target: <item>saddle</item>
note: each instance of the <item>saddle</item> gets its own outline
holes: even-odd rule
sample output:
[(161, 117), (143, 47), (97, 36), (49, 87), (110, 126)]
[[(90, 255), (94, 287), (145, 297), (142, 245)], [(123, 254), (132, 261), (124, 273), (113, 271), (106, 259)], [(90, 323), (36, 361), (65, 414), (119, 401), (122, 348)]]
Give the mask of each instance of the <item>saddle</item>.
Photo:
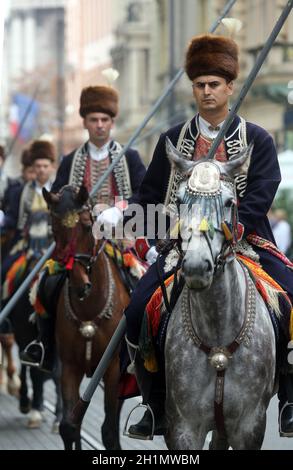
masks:
[[(40, 275), (35, 281), (31, 288), (30, 295), (30, 301), (36, 313), (42, 316), (44, 315), (53, 316), (56, 311), (59, 297), (61, 290), (66, 278), (66, 272), (65, 268), (52, 261), (54, 260), (49, 260), (47, 266), (43, 270)], [(51, 264), (55, 264), (53, 270)]]
[(129, 294), (130, 295), (135, 288), (139, 280), (143, 275), (146, 271), (146, 267), (143, 264), (129, 247), (125, 249), (123, 245), (121, 247), (116, 243), (109, 240), (105, 245), (105, 252), (114, 262), (125, 287)]

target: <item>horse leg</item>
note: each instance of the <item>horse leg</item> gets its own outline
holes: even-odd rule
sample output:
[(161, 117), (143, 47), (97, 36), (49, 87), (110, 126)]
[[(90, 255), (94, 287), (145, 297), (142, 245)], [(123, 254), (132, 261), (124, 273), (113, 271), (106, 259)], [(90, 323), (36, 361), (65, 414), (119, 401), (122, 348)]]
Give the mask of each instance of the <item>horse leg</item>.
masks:
[(80, 427), (72, 423), (71, 414), (74, 407), (79, 399), (79, 388), (83, 375), (83, 371), (74, 365), (62, 363), (61, 381), (61, 385), (63, 404), (63, 413), (60, 425), (59, 430), (64, 446), (65, 450), (73, 450), (73, 444), (75, 444), (75, 450), (81, 450)]
[(219, 434), (218, 431), (214, 430), (212, 432), (212, 437), (211, 441), (209, 445), (209, 450), (227, 450), (229, 449), (229, 445), (226, 437)]
[(266, 425), (266, 409), (264, 409), (263, 412), (258, 414), (256, 410), (257, 422), (255, 420), (255, 416), (248, 416), (246, 420), (242, 420), (238, 425), (236, 429), (231, 434), (229, 439), (229, 443), (234, 450), (259, 450), (261, 449), (264, 437)]
[(7, 374), (7, 390), (10, 395), (17, 396), (19, 395), (20, 381), (16, 373), (17, 369), (13, 356), (13, 352), (12, 351), (15, 340), (14, 339), (14, 334), (10, 333), (1, 335), (1, 342), (5, 351), (7, 362), (6, 368)]
[(26, 414), (31, 410), (31, 401), (28, 395), (27, 378), (27, 368), (25, 365), (21, 365), (20, 374), (20, 381), (19, 402), (19, 409), (21, 413)]
[(168, 398), (168, 386), (167, 384), (166, 411), (167, 431), (164, 437), (167, 446), (169, 450), (199, 450), (203, 449), (207, 432), (206, 428), (202, 426), (200, 422), (189, 424), (190, 420), (182, 413), (177, 404), (172, 401)]
[(62, 417), (62, 412), (63, 408), (62, 399), (61, 385), (60, 378), (61, 380), (60, 368), (60, 364), (58, 360), (58, 366), (56, 370), (55, 368), (52, 374), (52, 379), (54, 383), (55, 387), (56, 398), (55, 413), (55, 419), (52, 428), (52, 432), (55, 433), (59, 433), (59, 427)]
[(102, 437), (102, 441), (106, 450), (120, 450), (119, 431), (119, 421), (122, 404), (118, 398), (119, 368), (119, 363), (116, 357), (104, 375), (104, 400), (105, 418), (101, 429)]
[(43, 410), (43, 388), (45, 373), (37, 368), (32, 367), (30, 370), (30, 375), (32, 383), (33, 390), (32, 409), (29, 418), (27, 426), (29, 428), (40, 428), (43, 418), (41, 413)]

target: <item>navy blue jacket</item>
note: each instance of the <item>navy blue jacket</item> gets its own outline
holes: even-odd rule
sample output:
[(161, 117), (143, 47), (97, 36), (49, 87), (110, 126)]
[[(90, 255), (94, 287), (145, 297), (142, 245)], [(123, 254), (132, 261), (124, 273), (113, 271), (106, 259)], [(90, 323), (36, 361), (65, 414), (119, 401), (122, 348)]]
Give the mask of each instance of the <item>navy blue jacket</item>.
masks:
[(5, 216), (3, 230), (16, 230), (18, 221), (18, 217), (20, 200), (21, 195), (24, 185), (24, 183), (20, 181), (15, 181), (12, 185), (7, 188), (5, 195)]
[[(146, 171), (144, 164), (142, 162), (138, 152), (133, 149), (128, 149), (125, 154), (129, 170), (130, 179), (132, 191), (133, 195), (131, 199), (135, 198), (138, 192), (141, 183), (145, 175)], [(73, 159), (75, 152), (75, 150), (68, 155), (63, 157), (62, 161), (57, 172), (56, 178), (53, 184), (51, 191), (56, 193), (65, 185), (69, 184), (69, 179), (71, 167)]]
[[(262, 128), (254, 124), (247, 122), (247, 137), (248, 143), (254, 140), (254, 147), (250, 165), (247, 177), (247, 187), (244, 196), (240, 201), (239, 208), (239, 219), (245, 228), (245, 235), (254, 232), (260, 236), (274, 242), (274, 239), (268, 219), (266, 214), (271, 206), (281, 178), (277, 155), (272, 137)], [(184, 123), (181, 123), (161, 135), (154, 152), (153, 158), (150, 164), (141, 186), (138, 197), (139, 201), (145, 208), (147, 204), (156, 204), (164, 202), (169, 180), (171, 167), (168, 159), (166, 155), (165, 144), (166, 135), (171, 140), (174, 146), (176, 146), (180, 132)], [(230, 135), (239, 123), (239, 117), (236, 116), (226, 135)]]

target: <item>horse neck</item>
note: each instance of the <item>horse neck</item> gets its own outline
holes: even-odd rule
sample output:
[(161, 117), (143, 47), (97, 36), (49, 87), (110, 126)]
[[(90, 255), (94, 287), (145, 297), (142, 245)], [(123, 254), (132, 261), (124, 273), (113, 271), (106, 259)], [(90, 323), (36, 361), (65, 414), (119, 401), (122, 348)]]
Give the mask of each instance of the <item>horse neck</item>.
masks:
[(201, 292), (197, 292), (190, 290), (190, 307), (192, 311), (193, 324), (198, 335), (204, 343), (214, 346), (223, 346), (231, 343), (237, 336), (240, 331), (245, 319), (246, 300), (246, 284), (244, 272), (238, 262), (235, 260), (225, 265), (224, 272), (214, 275), (214, 279), (210, 288)]

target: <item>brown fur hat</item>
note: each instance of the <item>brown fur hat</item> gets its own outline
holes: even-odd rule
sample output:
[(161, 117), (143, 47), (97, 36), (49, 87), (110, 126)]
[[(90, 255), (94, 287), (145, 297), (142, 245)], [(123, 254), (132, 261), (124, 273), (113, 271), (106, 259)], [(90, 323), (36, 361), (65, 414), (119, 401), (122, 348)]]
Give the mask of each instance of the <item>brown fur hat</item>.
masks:
[(118, 112), (118, 95), (117, 91), (113, 88), (108, 86), (97, 86), (93, 87), (91, 86), (83, 89), (80, 98), (80, 109), (79, 111), (82, 118), (85, 118), (88, 113), (95, 112), (101, 112), (110, 115), (112, 118), (116, 116)]
[(26, 149), (23, 150), (21, 156), (21, 164), (24, 166), (22, 167), (27, 167), (32, 166), (33, 163), (30, 150), (26, 148)]
[(54, 162), (56, 157), (56, 152), (54, 147), (52, 143), (48, 141), (42, 140), (35, 140), (31, 145), (29, 149), (30, 154), (31, 158), (31, 161), (34, 162), (38, 159), (47, 159), (51, 161), (52, 162)]
[(237, 78), (239, 69), (238, 58), (238, 46), (233, 39), (223, 36), (218, 36), (210, 34), (193, 37), (189, 45), (186, 53), (185, 70), (188, 76), (191, 81), (195, 78), (202, 75), (214, 75), (223, 77), (230, 81)]

